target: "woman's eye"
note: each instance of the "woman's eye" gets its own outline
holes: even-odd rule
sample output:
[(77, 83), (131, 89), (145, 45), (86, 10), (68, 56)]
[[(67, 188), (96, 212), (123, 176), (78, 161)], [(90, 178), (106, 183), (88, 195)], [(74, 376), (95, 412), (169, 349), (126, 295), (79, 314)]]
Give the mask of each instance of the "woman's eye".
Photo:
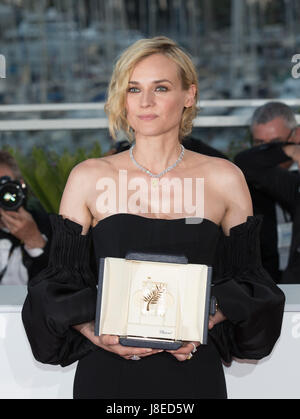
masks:
[(131, 93), (138, 93), (140, 90), (138, 88), (134, 87), (130, 87), (129, 89), (128, 87), (128, 92)]
[(156, 89), (156, 91), (163, 92), (169, 91), (168, 90), (168, 88), (164, 86), (157, 86)]
[[(165, 86), (157, 86), (155, 89), (156, 92), (167, 92), (168, 90), (169, 89)], [(132, 93), (139, 93), (141, 90), (139, 88), (135, 87), (129, 87), (127, 91), (127, 92)]]

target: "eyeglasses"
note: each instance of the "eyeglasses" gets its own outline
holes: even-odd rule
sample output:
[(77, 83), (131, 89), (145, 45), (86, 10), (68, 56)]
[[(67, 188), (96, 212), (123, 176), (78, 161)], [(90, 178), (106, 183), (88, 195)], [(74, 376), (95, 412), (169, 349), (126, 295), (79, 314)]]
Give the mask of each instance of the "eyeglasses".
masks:
[[(295, 128), (291, 129), (288, 135), (284, 140), (281, 138), (276, 138), (272, 139), (267, 143), (285, 143), (289, 141), (294, 134), (297, 128), (296, 126)], [(252, 145), (254, 146), (258, 146), (263, 144), (267, 142), (265, 141), (260, 139), (254, 138), (252, 138)]]

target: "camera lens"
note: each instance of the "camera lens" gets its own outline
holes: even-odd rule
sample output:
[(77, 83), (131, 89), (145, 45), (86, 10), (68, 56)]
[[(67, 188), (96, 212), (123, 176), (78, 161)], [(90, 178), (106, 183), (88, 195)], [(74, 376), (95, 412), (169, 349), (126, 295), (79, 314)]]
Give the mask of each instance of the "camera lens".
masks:
[(3, 185), (0, 190), (0, 207), (1, 207), (6, 210), (15, 210), (19, 208), (22, 204), (24, 199), (24, 194), (20, 186), (12, 183), (8, 183), (4, 185)]

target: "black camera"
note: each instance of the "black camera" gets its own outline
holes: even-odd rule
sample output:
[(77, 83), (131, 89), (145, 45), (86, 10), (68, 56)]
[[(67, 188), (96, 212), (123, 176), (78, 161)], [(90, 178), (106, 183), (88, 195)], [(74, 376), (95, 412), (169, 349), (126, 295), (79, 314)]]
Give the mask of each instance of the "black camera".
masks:
[(13, 180), (8, 176), (4, 176), (0, 178), (0, 207), (8, 211), (15, 211), (25, 203), (27, 195), (27, 189), (26, 184), (17, 180)]

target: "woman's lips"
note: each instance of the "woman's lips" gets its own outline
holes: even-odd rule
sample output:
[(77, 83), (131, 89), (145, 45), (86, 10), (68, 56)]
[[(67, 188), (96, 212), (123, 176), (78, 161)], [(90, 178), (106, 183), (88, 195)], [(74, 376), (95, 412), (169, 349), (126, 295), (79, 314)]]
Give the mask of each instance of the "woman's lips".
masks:
[(138, 118), (145, 121), (150, 121), (158, 117), (156, 114), (150, 114), (148, 115), (138, 115)]

